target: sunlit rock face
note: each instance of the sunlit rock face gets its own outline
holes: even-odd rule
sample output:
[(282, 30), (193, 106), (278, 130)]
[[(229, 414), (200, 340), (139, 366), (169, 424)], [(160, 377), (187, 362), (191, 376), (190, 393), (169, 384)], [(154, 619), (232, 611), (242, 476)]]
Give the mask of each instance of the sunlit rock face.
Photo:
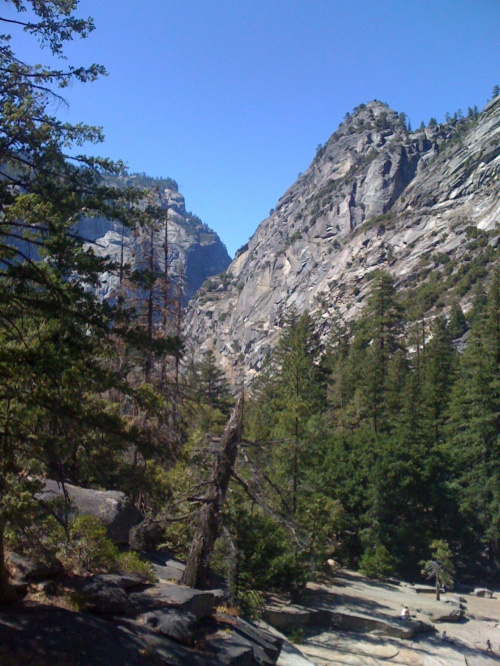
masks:
[[(216, 234), (196, 216), (186, 210), (184, 197), (178, 192), (176, 183), (170, 179), (154, 179), (139, 175), (124, 177), (116, 180), (116, 184), (154, 189), (156, 201), (162, 208), (168, 211), (168, 221), (166, 231), (164, 222), (158, 225), (152, 237), (155, 266), (164, 271), (165, 263), (165, 239), (168, 244), (168, 269), (173, 284), (181, 279), (186, 300), (190, 299), (206, 279), (225, 270), (231, 261), (224, 245)], [(104, 219), (83, 219), (78, 226), (78, 231), (97, 254), (109, 256), (118, 266), (122, 263), (128, 264), (131, 270), (140, 269), (148, 265), (151, 245), (151, 235), (149, 229), (124, 229), (120, 223), (114, 223)], [(119, 272), (102, 274), (99, 293), (102, 298), (111, 299), (115, 297), (119, 281)]]
[(277, 341), (286, 311), (292, 307), (317, 315), (324, 341), (335, 318), (357, 319), (363, 308), (375, 268), (390, 271), (399, 289), (414, 288), (426, 280), (434, 269), (442, 271), (445, 292), (439, 307), (445, 311), (450, 298), (458, 298), (467, 309), (472, 291), (451, 285), (460, 268), (484, 253), (485, 270), (492, 263), (491, 254), (498, 244), (495, 229), (500, 223), (500, 96), (488, 104), (479, 115), (409, 131), (403, 117), (378, 100), (356, 108), (319, 151), (310, 166), (282, 196), (272, 214), (261, 223), (247, 245), (240, 250), (224, 274), (205, 283), (191, 303), (185, 330), (199, 352), (211, 347), (234, 380), (251, 380)]

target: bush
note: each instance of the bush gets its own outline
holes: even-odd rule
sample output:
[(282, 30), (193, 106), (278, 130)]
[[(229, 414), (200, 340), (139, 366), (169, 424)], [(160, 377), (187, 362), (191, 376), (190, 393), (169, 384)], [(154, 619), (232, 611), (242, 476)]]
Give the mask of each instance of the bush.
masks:
[(238, 603), (241, 614), (245, 617), (253, 619), (261, 619), (263, 609), (265, 602), (265, 595), (259, 591), (253, 590), (242, 590), (238, 596)]
[(73, 568), (89, 572), (98, 571), (107, 572), (117, 568), (119, 552), (117, 548), (107, 536), (106, 529), (99, 519), (94, 516), (79, 516), (72, 520), (69, 527), (69, 535), (70, 539), (66, 551), (67, 560)]
[(152, 564), (141, 559), (138, 553), (134, 552), (123, 552), (118, 555), (118, 568), (122, 573), (135, 574), (139, 574), (145, 577), (151, 583), (157, 582), (158, 579), (154, 568)]
[(360, 572), (370, 578), (382, 579), (390, 575), (394, 572), (394, 560), (385, 546), (380, 545), (375, 548), (370, 548), (365, 550), (360, 561)]
[(78, 516), (70, 523), (69, 530), (70, 539), (65, 548), (66, 563), (74, 569), (86, 572), (117, 572), (142, 575), (150, 582), (155, 582), (157, 578), (152, 563), (142, 561), (138, 553), (134, 552), (126, 552), (120, 553), (115, 545), (107, 536), (106, 528), (96, 516)]

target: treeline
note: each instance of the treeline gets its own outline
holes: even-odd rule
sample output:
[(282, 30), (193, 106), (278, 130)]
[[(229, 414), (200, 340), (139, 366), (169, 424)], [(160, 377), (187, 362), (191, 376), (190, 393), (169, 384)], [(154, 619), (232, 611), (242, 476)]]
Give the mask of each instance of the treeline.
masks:
[[(363, 316), (351, 327), (337, 321), (328, 348), (322, 351), (310, 315), (289, 314), (280, 342), (265, 372), (255, 383), (247, 413), (247, 478), (255, 474), (261, 479), (262, 501), (250, 503), (235, 501), (234, 516), (238, 538), (236, 546), (251, 563), (266, 548), (267, 561), (258, 565), (273, 585), (272, 572), (285, 562), (297, 584), (313, 570), (324, 567), (327, 557), (379, 576), (391, 573), (415, 579), (421, 575), (422, 562), (431, 559), (436, 541), (443, 542), (451, 553), (459, 576), (487, 578), (497, 575), (499, 532), (500, 455), (500, 270), (494, 270), (487, 294), (479, 290), (467, 319), (456, 303), (447, 315), (425, 320), (414, 305), (409, 313), (402, 308), (389, 273), (377, 272)], [(469, 330), (466, 349), (460, 354), (452, 342)], [(256, 584), (260, 575), (251, 568)]]

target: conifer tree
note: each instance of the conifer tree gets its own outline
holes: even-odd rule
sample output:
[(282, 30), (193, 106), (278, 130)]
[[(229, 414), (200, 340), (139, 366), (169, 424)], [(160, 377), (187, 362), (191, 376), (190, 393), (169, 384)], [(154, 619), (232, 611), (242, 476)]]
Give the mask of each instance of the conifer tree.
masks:
[(432, 436), (436, 447), (442, 440), (443, 430), (447, 415), (448, 402), (454, 380), (455, 363), (457, 354), (453, 346), (447, 323), (443, 317), (437, 317), (434, 321), (432, 327), (432, 337), (426, 346), (423, 363), (424, 371), (423, 390), (431, 421)]
[[(104, 71), (101, 66), (52, 68), (27, 64), (13, 52), (7, 34), (0, 36), (0, 236), (0, 516), (0, 601), (9, 597), (2, 547), (5, 524), (28, 514), (27, 500), (38, 486), (30, 478), (49, 474), (62, 481), (103, 483), (106, 475), (116, 473), (116, 456), (122, 445), (138, 437), (113, 406), (104, 400), (109, 390), (131, 392), (110, 367), (108, 342), (113, 325), (118, 329), (117, 310), (97, 300), (92, 290), (98, 286), (100, 273), (116, 269), (115, 265), (86, 248), (84, 239), (78, 235), (78, 222), (85, 217), (101, 217), (117, 220), (127, 227), (145, 221), (149, 215), (134, 204), (144, 195), (136, 190), (119, 190), (106, 184), (102, 173), (120, 174), (124, 166), (101, 158), (66, 155), (67, 148), (102, 139), (100, 129), (61, 122), (50, 113), (53, 101), (61, 99), (54, 89), (78, 81), (92, 81)], [(0, 18), (13, 28), (21, 27), (61, 57), (65, 40), (87, 35), (93, 28), (92, 20), (75, 18), (76, 0), (7, 0), (19, 14), (19, 20)]]
[(456, 473), (462, 485), (461, 510), (471, 523), (476, 525), (479, 532), (477, 536), (487, 544), (492, 561), (497, 553), (500, 536), (500, 517), (498, 511), (500, 499), (500, 458), (497, 453), (500, 440), (500, 272), (497, 266), (492, 275), (486, 306), (477, 306), (469, 342), (461, 360), (458, 379), (454, 387), (450, 407), (450, 439), (448, 449), (455, 464)]
[(195, 396), (201, 403), (206, 405), (213, 409), (219, 409), (224, 416), (228, 416), (230, 410), (233, 402), (229, 384), (224, 372), (217, 364), (213, 350), (209, 349), (204, 355), (203, 360), (196, 365), (194, 370)]
[(359, 385), (373, 429), (377, 433), (387, 428), (388, 424), (387, 405), (386, 401), (388, 364), (395, 353), (400, 347), (400, 337), (403, 325), (403, 315), (402, 308), (396, 297), (394, 283), (390, 275), (381, 270), (375, 277), (372, 289), (364, 312), (357, 329), (353, 350), (358, 356)]
[(293, 565), (290, 572), (292, 589), (298, 590), (306, 575), (307, 561), (322, 544), (313, 542), (315, 537), (310, 530), (311, 511), (322, 489), (318, 486), (320, 478), (315, 472), (313, 425), (317, 416), (324, 412), (326, 405), (326, 378), (324, 370), (318, 366), (319, 346), (313, 320), (307, 313), (300, 316), (293, 309), (286, 317), (282, 334), (267, 370), (256, 384), (253, 394), (253, 403), (250, 407), (248, 437), (255, 442), (252, 454), (253, 466), (258, 468), (264, 480), (269, 503), (285, 523), (294, 530), (291, 542)]
[(448, 319), (448, 330), (452, 340), (455, 340), (461, 337), (468, 329), (467, 321), (462, 309), (458, 303), (454, 301), (451, 307)]

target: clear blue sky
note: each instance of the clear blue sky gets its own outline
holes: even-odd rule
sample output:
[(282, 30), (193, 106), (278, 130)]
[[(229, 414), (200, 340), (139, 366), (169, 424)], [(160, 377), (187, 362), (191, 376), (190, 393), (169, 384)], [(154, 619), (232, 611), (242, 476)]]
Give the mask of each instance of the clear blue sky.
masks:
[[(360, 103), (376, 98), (409, 115), (413, 127), (433, 116), (443, 120), (445, 113), (475, 105), (482, 108), (500, 79), (500, 0), (176, 0), (80, 0), (79, 14), (94, 16), (96, 31), (87, 39), (71, 43), (66, 51), (71, 64), (102, 63), (110, 75), (96, 83), (76, 86), (64, 93), (71, 106), (58, 112), (65, 119), (104, 126), (106, 141), (95, 153), (125, 160), (130, 170), (177, 179), (188, 208), (218, 232), (231, 254), (250, 237), (277, 200), (312, 160), (317, 144), (325, 142), (343, 119), (344, 114)], [(28, 48), (23, 39), (21, 45), (28, 60), (47, 61), (47, 53)]]

